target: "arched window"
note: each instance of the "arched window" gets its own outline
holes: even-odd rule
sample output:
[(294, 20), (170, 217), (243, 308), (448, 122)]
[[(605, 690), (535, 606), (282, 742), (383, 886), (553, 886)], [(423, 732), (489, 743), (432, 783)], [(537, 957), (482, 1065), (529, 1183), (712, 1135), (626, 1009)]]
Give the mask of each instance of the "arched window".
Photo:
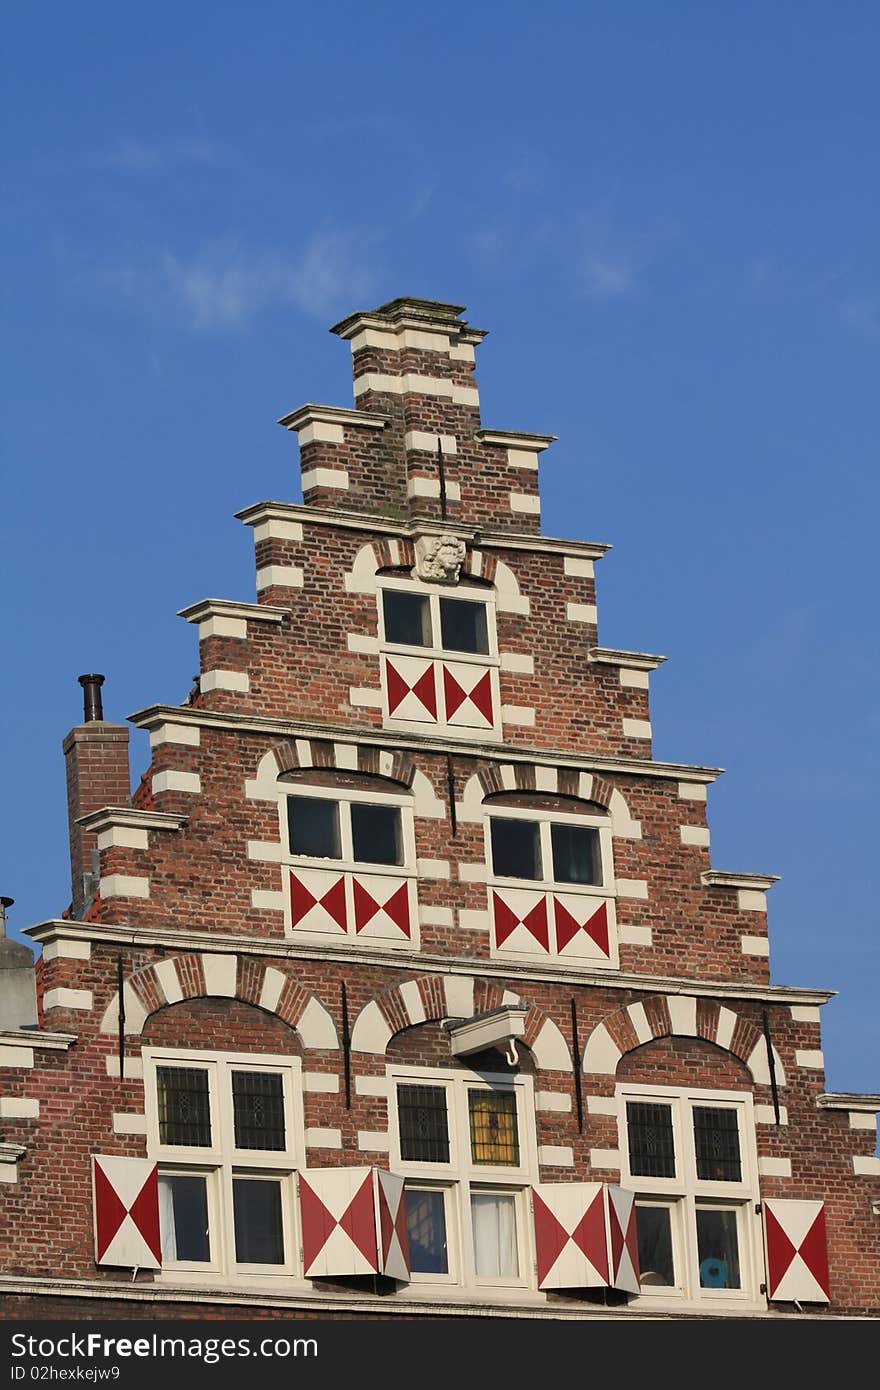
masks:
[(607, 811), (597, 804), (569, 797), (537, 793), (503, 793), (486, 798), (486, 856), (493, 955), (525, 959), (552, 958), (604, 967), (618, 966), (611, 825)]
[(288, 934), (301, 939), (360, 942), (403, 949), (418, 947), (418, 917), (416, 887), (416, 861), (411, 793), (384, 777), (314, 770), (280, 778), (283, 794), (280, 799), (282, 864), (285, 882), (285, 917)]

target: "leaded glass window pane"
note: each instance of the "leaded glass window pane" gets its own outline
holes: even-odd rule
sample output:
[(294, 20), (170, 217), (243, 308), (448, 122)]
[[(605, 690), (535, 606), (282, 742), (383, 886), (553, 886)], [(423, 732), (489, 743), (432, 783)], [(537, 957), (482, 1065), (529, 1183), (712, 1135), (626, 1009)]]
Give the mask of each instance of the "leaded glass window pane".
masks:
[(447, 1092), (443, 1086), (399, 1085), (397, 1089), (399, 1132), (401, 1160), (448, 1163), (450, 1158), (447, 1110)]
[(282, 1076), (276, 1073), (234, 1071), (232, 1075), (235, 1145), (236, 1149), (284, 1151), (286, 1145), (283, 1086)]
[(212, 1142), (208, 1074), (205, 1068), (160, 1067), (156, 1071), (158, 1104), (159, 1138), (161, 1144), (194, 1147), (210, 1147)]
[(505, 1166), (519, 1166), (519, 1150), (517, 1124), (516, 1099), (514, 1094), (472, 1090), (468, 1093), (468, 1100), (472, 1158), (475, 1163)]
[(630, 1171), (634, 1175), (661, 1177), (676, 1177), (674, 1139), (671, 1108), (668, 1104), (639, 1102), (627, 1102), (627, 1125)]
[(712, 1106), (693, 1106), (694, 1139), (698, 1179), (702, 1180), (738, 1182), (742, 1180), (737, 1114), (735, 1110)]

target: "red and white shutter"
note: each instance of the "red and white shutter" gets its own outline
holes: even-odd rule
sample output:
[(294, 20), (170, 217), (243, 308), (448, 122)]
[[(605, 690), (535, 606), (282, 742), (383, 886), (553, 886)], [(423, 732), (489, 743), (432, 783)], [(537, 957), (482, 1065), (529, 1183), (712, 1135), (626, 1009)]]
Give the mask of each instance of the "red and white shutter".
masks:
[(611, 963), (616, 965), (616, 929), (613, 900), (585, 895), (556, 893), (552, 894), (556, 949), (559, 957), (574, 958), (604, 964)]
[(825, 1303), (830, 1302), (830, 1288), (824, 1206), (822, 1201), (764, 1198), (763, 1205), (767, 1266), (768, 1299), (778, 1301), (795, 1301)]
[(609, 1230), (610, 1268), (609, 1284), (614, 1289), (635, 1294), (639, 1292), (640, 1280), (636, 1218), (635, 1194), (618, 1186), (608, 1184), (606, 1190)]
[(384, 657), (384, 683), (389, 717), (433, 724), (437, 723), (438, 712), (435, 661), (404, 656)]
[(604, 1183), (566, 1183), (562, 1184), (538, 1184), (533, 1189), (533, 1212), (539, 1289), (609, 1287), (632, 1293), (639, 1291), (634, 1194)]
[(351, 875), (354, 929), (357, 937), (404, 941), (412, 940), (416, 917), (414, 903), (414, 885), (411, 879), (365, 873)]
[(486, 730), (493, 728), (495, 723), (495, 702), (492, 680), (492, 668), (463, 663), (443, 662), (442, 667), (442, 684), (445, 720), (450, 725)]
[(409, 1280), (403, 1179), (370, 1167), (301, 1170), (298, 1176), (304, 1271), (306, 1277), (346, 1276), (368, 1274), (385, 1274), (396, 1279)]
[(294, 931), (319, 933), (326, 936), (346, 935), (348, 915), (345, 876), (335, 870), (295, 868), (289, 871), (289, 898), (291, 927)]
[(515, 953), (547, 956), (550, 952), (548, 905), (548, 894), (542, 890), (499, 889), (492, 887), (490, 892), (493, 950), (499, 954)]
[(148, 1269), (161, 1269), (157, 1164), (149, 1160), (125, 1157), (92, 1155), (93, 1205), (96, 1264)]

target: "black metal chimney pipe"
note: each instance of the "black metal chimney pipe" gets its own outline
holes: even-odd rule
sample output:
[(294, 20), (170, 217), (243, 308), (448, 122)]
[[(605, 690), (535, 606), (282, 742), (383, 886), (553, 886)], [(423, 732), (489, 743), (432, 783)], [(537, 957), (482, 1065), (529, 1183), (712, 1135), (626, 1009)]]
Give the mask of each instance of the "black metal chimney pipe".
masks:
[(83, 687), (84, 697), (84, 723), (104, 721), (101, 691), (105, 678), (103, 674), (85, 674), (78, 677), (79, 684)]

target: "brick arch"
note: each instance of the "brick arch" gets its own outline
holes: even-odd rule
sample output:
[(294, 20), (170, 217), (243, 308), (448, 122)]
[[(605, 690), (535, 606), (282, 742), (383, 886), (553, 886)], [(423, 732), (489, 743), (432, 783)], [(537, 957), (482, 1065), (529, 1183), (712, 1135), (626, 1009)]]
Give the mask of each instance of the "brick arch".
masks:
[[(417, 773), (416, 763), (400, 751), (388, 751), (369, 746), (362, 746), (327, 740), (296, 739), (282, 741), (272, 747), (270, 751), (274, 758), (279, 776), (292, 771), (317, 768), (344, 771), (356, 771), (364, 774), (385, 777), (411, 788)], [(356, 756), (353, 766), (351, 755), (353, 751)]]
[[(276, 968), (249, 957), (218, 953), (191, 953), (166, 957), (135, 972), (124, 982), (123, 991), (126, 1035), (140, 1036), (148, 1018), (158, 1010), (186, 1000), (211, 997), (233, 998), (272, 1013), (297, 1032), (304, 1049), (337, 1049), (339, 1045), (336, 1029), (330, 1014), (318, 997)], [(119, 1011), (118, 993), (114, 993), (102, 1018), (101, 1032), (114, 1034), (118, 1031)]]
[[(520, 999), (497, 982), (465, 976), (443, 976), (431, 975), (411, 979), (400, 984), (390, 986), (367, 1002), (357, 1016), (351, 1034), (352, 1051), (384, 1055), (392, 1038), (405, 1028), (450, 1017), (466, 1017), (498, 1007), (503, 1003), (520, 1003)], [(557, 1023), (540, 1009), (529, 1006), (522, 1043), (531, 1049), (538, 1070), (571, 1072), (571, 1056)]]
[(480, 770), (476, 775), (484, 797), (506, 791), (520, 791), (525, 792), (544, 791), (591, 801), (609, 810), (615, 793), (611, 783), (595, 775), (568, 768), (538, 767), (530, 763), (493, 764)]
[(407, 538), (394, 538), (372, 542), (372, 548), (375, 555), (377, 568), (398, 567), (412, 568), (415, 563), (415, 554), (413, 542)]
[[(700, 1038), (716, 1045), (738, 1058), (748, 1069), (756, 1083), (769, 1085), (770, 1079), (765, 1040), (761, 1031), (751, 1022), (716, 1000), (684, 995), (655, 995), (621, 1008), (598, 1023), (587, 1040), (582, 1063), (584, 1072), (615, 1076), (619, 1061), (624, 1054), (654, 1039), (673, 1035)], [(777, 1085), (786, 1085), (783, 1063), (773, 1048)]]

